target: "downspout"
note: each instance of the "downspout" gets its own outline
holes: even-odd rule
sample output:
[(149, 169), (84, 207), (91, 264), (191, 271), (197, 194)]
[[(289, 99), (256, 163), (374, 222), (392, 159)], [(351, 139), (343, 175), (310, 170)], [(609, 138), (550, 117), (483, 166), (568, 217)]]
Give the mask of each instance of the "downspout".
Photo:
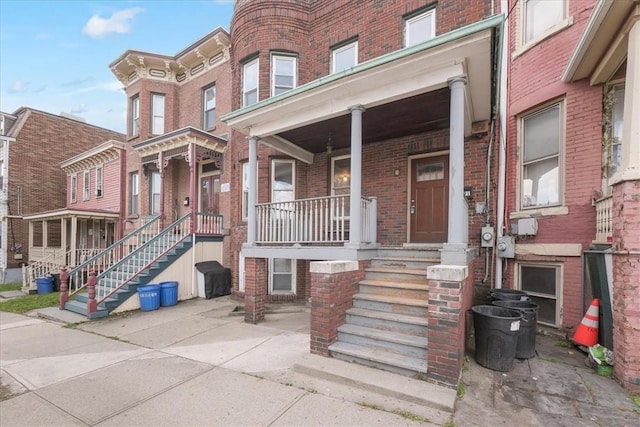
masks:
[[(502, 40), (500, 72), (499, 91), (499, 109), (498, 107), (500, 125), (499, 144), (498, 190), (497, 198), (496, 219), (496, 243), (503, 235), (504, 221), (505, 213), (506, 157), (506, 124), (507, 116), (506, 112), (507, 104), (507, 65), (509, 41), (509, 34), (510, 30), (508, 17), (505, 13), (508, 9), (508, 0), (501, 0), (500, 7), (502, 12), (505, 16), (502, 33)], [(494, 285), (496, 289), (502, 289), (502, 279), (503, 265), (501, 256), (495, 256), (496, 262)]]

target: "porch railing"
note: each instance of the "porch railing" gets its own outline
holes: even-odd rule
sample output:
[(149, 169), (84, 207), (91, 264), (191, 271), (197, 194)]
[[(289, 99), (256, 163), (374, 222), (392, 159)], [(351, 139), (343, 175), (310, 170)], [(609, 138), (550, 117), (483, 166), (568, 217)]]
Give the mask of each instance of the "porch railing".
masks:
[(602, 243), (607, 244), (612, 242), (612, 212), (613, 200), (611, 194), (594, 201), (593, 204), (596, 210), (596, 237), (593, 243)]
[[(316, 243), (320, 244), (343, 243), (349, 241), (350, 224), (349, 211), (349, 195), (341, 195), (282, 202), (257, 204), (257, 243), (272, 244)], [(374, 243), (376, 239), (376, 198), (362, 198), (360, 207), (361, 217), (361, 241), (367, 243)]]
[(223, 225), (223, 215), (213, 214), (197, 213), (196, 226), (196, 234), (217, 235), (222, 235)]
[(23, 290), (34, 289), (35, 278), (43, 277), (49, 274), (55, 274), (59, 273), (61, 268), (66, 267), (72, 267), (78, 265), (99, 253), (102, 249), (79, 249), (63, 252), (61, 248), (49, 251), (48, 255), (23, 267), (23, 272), (22, 276), (23, 282)]

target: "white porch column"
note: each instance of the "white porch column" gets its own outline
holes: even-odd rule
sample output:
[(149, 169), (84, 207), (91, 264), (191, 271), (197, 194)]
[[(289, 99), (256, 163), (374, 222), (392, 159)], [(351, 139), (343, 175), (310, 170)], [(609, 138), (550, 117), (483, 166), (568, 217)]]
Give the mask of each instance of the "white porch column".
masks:
[(465, 93), (466, 77), (460, 76), (449, 80), (450, 94), (450, 136), (449, 173), (448, 242), (444, 244), (441, 259), (442, 264), (459, 265), (467, 265), (468, 231), (468, 209), (464, 195), (464, 135), (465, 113)]
[(351, 115), (351, 141), (350, 180), (350, 215), (349, 238), (349, 244), (358, 246), (361, 242), (361, 205), (362, 149), (362, 114), (366, 109), (361, 105), (357, 105), (349, 108)]
[[(631, 28), (628, 34), (627, 61), (625, 84), (625, 91), (621, 162), (620, 173), (613, 177), (613, 183), (631, 180), (640, 180), (640, 120), (637, 119), (640, 117), (640, 19), (636, 19)], [(636, 7), (636, 13), (640, 14), (640, 5)]]
[(248, 179), (249, 183), (248, 188), (248, 204), (247, 243), (253, 245), (256, 240), (257, 214), (256, 210), (257, 198), (257, 190), (256, 186), (257, 180), (257, 137), (253, 136), (249, 138), (249, 152)]

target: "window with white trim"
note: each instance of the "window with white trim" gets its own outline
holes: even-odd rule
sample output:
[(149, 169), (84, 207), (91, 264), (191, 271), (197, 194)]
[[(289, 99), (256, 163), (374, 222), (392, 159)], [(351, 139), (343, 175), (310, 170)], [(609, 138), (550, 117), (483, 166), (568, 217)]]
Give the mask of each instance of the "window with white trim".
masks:
[(295, 160), (272, 159), (271, 182), (271, 202), (287, 202), (295, 200)]
[(238, 279), (238, 288), (239, 292), (244, 292), (245, 290), (245, 258), (243, 254), (239, 252), (239, 259), (238, 264), (239, 262)]
[(524, 0), (522, 18), (523, 31), (522, 34), (522, 43), (527, 44), (544, 37), (547, 32), (553, 28), (562, 24), (567, 17), (567, 0)]
[(270, 294), (295, 294), (296, 272), (296, 260), (279, 258), (269, 258), (269, 290)]
[(622, 142), (624, 107), (625, 87), (624, 83), (612, 85), (605, 96), (605, 109), (604, 113), (609, 117), (605, 117), (605, 132), (609, 133), (605, 137), (605, 142), (604, 147), (605, 151), (606, 166), (605, 171), (606, 183), (605, 194), (611, 194), (610, 180), (619, 169), (621, 164), (622, 148)]
[(431, 9), (431, 10), (409, 17), (405, 19), (405, 47), (412, 46), (429, 40), (435, 37), (435, 9)]
[(139, 204), (138, 206), (139, 198), (139, 176), (138, 172), (131, 172), (129, 178), (129, 215), (137, 215), (139, 212)]
[(98, 166), (95, 170), (95, 192), (96, 198), (104, 197), (103, 196), (103, 166)]
[(297, 59), (295, 56), (285, 55), (279, 55), (273, 54), (271, 58), (271, 67), (272, 73), (271, 82), (272, 86), (271, 91), (272, 96), (275, 96), (292, 89), (296, 87), (297, 83)]
[(350, 193), (350, 173), (351, 155), (344, 155), (331, 158), (331, 196), (346, 196), (339, 199), (335, 199), (332, 203), (332, 217), (337, 218), (349, 218), (350, 208), (350, 200), (348, 196)]
[(131, 113), (130, 136), (136, 136), (139, 134), (140, 106), (140, 101), (139, 96), (131, 97)]
[(537, 208), (549, 206), (556, 206), (561, 204), (562, 184), (561, 157), (561, 150), (563, 138), (563, 103), (559, 102), (520, 117), (520, 132), (521, 154), (520, 159), (521, 177), (520, 182), (521, 208)]
[(216, 99), (216, 86), (211, 86), (203, 90), (203, 121), (204, 129), (210, 129), (215, 127), (215, 123)]
[(557, 327), (561, 326), (561, 304), (560, 297), (562, 288), (561, 284), (562, 270), (562, 266), (558, 264), (538, 264), (518, 263), (517, 267), (518, 281), (519, 289), (526, 292), (532, 302), (538, 305), (538, 315), (537, 319), (539, 323)]
[[(248, 214), (249, 204), (248, 200), (249, 186), (249, 163), (245, 161), (242, 165), (242, 196), (241, 205), (242, 213), (241, 211), (242, 216), (242, 220), (245, 221), (248, 219)], [(257, 193), (257, 181), (256, 183), (256, 195)]]
[(354, 42), (332, 49), (332, 73), (339, 72), (351, 68), (358, 64), (358, 42), (354, 40)]
[(70, 178), (70, 199), (71, 203), (76, 203), (77, 201), (77, 174), (73, 174)]
[(161, 174), (157, 171), (152, 171), (150, 179), (150, 212), (153, 216), (160, 213), (161, 194), (160, 195), (161, 179)]
[(243, 65), (243, 75), (242, 106), (245, 107), (258, 103), (258, 79), (259, 65), (258, 58), (256, 58)]
[(90, 172), (87, 170), (83, 172), (83, 201), (87, 201), (90, 200)]
[(151, 97), (151, 133), (154, 135), (160, 135), (164, 133), (165, 125), (165, 96), (161, 94), (157, 94), (153, 93)]

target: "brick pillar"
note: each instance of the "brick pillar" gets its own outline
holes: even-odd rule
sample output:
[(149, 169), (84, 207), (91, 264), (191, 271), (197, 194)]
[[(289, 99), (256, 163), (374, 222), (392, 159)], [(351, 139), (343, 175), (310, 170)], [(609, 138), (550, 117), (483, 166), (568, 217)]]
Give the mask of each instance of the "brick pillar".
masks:
[(268, 291), (268, 283), (266, 259), (258, 258), (245, 258), (245, 293), (244, 298), (245, 318), (245, 322), (255, 324), (265, 319), (265, 308)]
[(613, 238), (616, 250), (613, 257), (613, 338), (615, 361), (614, 367), (616, 375), (627, 389), (634, 391), (640, 391), (640, 241), (640, 180), (620, 182), (614, 186), (613, 201)]
[(466, 313), (471, 304), (473, 291), (467, 266), (449, 265), (437, 265), (428, 267), (427, 275), (429, 286), (429, 299), (428, 303), (429, 315), (428, 340), (428, 378), (452, 386), (457, 386), (465, 354)]
[(328, 347), (337, 340), (337, 328), (346, 322), (346, 310), (352, 306), (352, 298), (358, 291), (360, 282), (364, 277), (364, 269), (368, 262), (346, 261), (324, 261), (310, 263), (311, 284), (311, 326), (310, 347), (311, 353), (329, 357)]

